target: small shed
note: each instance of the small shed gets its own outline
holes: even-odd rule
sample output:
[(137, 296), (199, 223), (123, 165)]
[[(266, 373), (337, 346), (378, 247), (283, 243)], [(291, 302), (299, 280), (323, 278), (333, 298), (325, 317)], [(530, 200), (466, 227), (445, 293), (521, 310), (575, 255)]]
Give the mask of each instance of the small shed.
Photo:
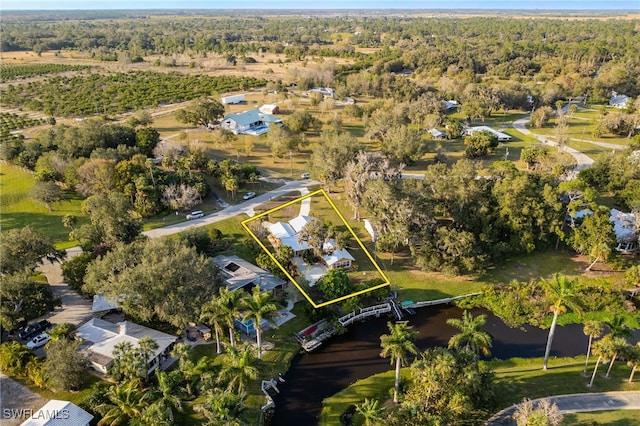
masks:
[(440, 140), (445, 138), (446, 134), (443, 132), (435, 128), (431, 128), (433, 129), (429, 129), (428, 132), (434, 140)]
[(265, 104), (260, 107), (259, 106), (259, 111), (264, 114), (277, 114), (280, 112), (279, 107), (278, 105), (272, 104)]

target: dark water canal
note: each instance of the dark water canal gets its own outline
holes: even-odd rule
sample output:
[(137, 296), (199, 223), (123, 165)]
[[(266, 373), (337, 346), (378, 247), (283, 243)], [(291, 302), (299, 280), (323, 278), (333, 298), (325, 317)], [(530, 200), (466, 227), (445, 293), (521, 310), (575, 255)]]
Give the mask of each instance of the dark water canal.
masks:
[[(363, 323), (351, 325), (345, 334), (332, 338), (311, 354), (301, 354), (295, 358), (289, 371), (284, 377), (286, 382), (279, 386), (280, 393), (274, 399), (276, 405), (275, 426), (309, 426), (317, 424), (317, 418), (320, 414), (322, 400), (358, 380), (393, 368), (389, 360), (380, 357), (380, 335), (388, 332), (387, 323), (390, 317), (369, 318)], [(503, 359), (517, 357), (543, 357), (548, 331), (526, 326), (524, 330), (508, 328), (498, 317), (489, 314), (484, 329), (493, 335), (492, 357)], [(436, 346), (446, 346), (449, 339), (458, 330), (445, 324), (448, 318), (461, 318), (463, 310), (446, 305), (439, 307), (428, 307), (417, 309), (417, 315), (405, 317), (419, 334), (416, 343), (421, 350)], [(552, 356), (574, 356), (586, 352), (587, 338), (583, 333), (581, 324), (558, 328), (552, 346)], [(480, 310), (473, 310), (474, 315), (484, 312)]]

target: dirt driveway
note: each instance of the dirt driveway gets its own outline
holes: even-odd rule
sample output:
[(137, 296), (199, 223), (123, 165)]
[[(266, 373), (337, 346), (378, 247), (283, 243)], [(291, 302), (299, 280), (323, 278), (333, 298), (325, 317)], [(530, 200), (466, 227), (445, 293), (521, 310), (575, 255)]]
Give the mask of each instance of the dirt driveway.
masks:
[(12, 426), (19, 425), (44, 405), (47, 401), (42, 398), (38, 395), (14, 380), (0, 373), (0, 425), (5, 426)]

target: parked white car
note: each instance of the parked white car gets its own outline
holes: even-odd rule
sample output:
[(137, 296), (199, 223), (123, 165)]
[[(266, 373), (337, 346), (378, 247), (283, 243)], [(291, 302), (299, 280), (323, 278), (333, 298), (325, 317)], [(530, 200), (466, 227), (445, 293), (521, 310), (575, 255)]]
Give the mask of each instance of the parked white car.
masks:
[(308, 173), (302, 173), (301, 176), (302, 179), (308, 179), (310, 178), (310, 174)]
[(190, 220), (200, 218), (204, 216), (204, 213), (201, 211), (194, 211), (192, 212), (186, 216), (187, 220)]
[(244, 193), (243, 198), (244, 200), (248, 200), (254, 197), (255, 197), (256, 193), (254, 192), (249, 192), (245, 194)]
[(45, 345), (47, 343), (51, 340), (50, 336), (45, 333), (43, 333), (35, 337), (26, 344), (27, 348), (31, 349), (35, 349)]

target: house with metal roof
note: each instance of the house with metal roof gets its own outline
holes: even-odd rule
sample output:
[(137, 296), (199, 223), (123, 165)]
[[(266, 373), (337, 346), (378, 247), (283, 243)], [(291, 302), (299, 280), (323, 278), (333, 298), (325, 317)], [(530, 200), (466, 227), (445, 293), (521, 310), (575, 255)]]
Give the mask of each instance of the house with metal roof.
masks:
[(629, 96), (622, 94), (618, 95), (618, 94), (614, 92), (615, 94), (610, 98), (609, 102), (610, 106), (615, 107), (613, 108), (623, 109), (627, 108), (628, 104), (629, 104), (630, 100)]
[(246, 134), (258, 136), (269, 132), (269, 124), (283, 125), (282, 120), (271, 114), (264, 113), (257, 108), (239, 113), (227, 114), (221, 122), (221, 127), (234, 133), (235, 134)]
[(29, 418), (20, 425), (22, 426), (89, 426), (94, 416), (69, 401), (60, 400), (51, 400), (37, 411), (33, 412)]
[(138, 347), (139, 340), (147, 336), (153, 339), (158, 346), (151, 356), (148, 365), (150, 373), (160, 366), (169, 356), (177, 337), (128, 321), (113, 323), (97, 318), (93, 318), (80, 326), (77, 331), (77, 336), (85, 342), (84, 349), (91, 364), (96, 370), (106, 374), (113, 363), (114, 358), (113, 353), (116, 346), (121, 343), (130, 343), (134, 348)]
[(492, 134), (501, 142), (511, 141), (512, 137), (505, 133), (497, 131), (492, 128), (488, 126), (477, 126), (475, 127), (469, 127), (464, 130), (464, 133), (467, 135), (477, 132), (485, 131)]
[(270, 291), (278, 287), (284, 286), (286, 282), (276, 277), (271, 273), (237, 256), (233, 255), (228, 256), (224, 255), (218, 255), (213, 258), (214, 264), (219, 267), (223, 277), (223, 283), (232, 291), (242, 288), (250, 289), (255, 286), (259, 286), (262, 292)]

